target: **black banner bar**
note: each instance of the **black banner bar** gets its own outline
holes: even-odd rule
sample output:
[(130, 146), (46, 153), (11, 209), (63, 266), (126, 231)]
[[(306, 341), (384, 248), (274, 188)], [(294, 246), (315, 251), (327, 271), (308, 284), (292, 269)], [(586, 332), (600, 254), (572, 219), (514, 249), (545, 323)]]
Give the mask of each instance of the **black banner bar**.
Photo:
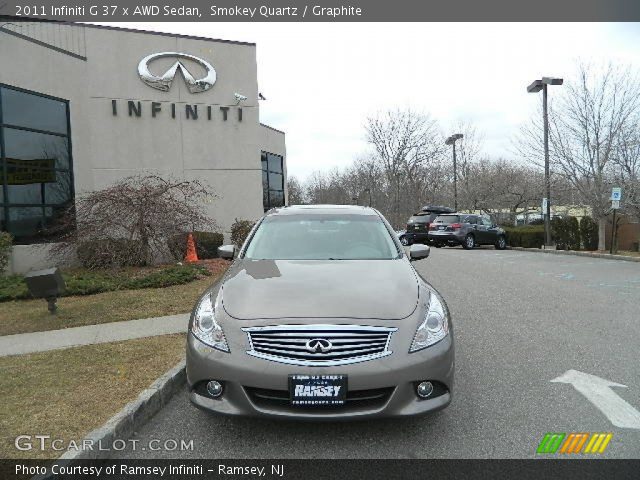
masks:
[(640, 460), (546, 460), (380, 460), (222, 460), (185, 459), (181, 460), (89, 460), (66, 463), (62, 461), (0, 460), (0, 477), (4, 480), (28, 478), (78, 480), (93, 479), (132, 480), (155, 479), (232, 479), (263, 478), (267, 480), (362, 479), (408, 480), (429, 479), (448, 480), (472, 478), (477, 479), (581, 479), (614, 479), (618, 480), (637, 479), (640, 466)]
[(195, 21), (200, 22), (299, 22), (303, 21), (324, 22), (365, 21), (369, 22), (442, 21), (621, 21), (629, 22), (640, 21), (640, 1), (636, 0), (443, 0), (313, 0), (152, 0), (148, 1), (114, 0), (0, 0), (0, 15), (32, 19), (50, 19), (62, 21), (103, 22)]

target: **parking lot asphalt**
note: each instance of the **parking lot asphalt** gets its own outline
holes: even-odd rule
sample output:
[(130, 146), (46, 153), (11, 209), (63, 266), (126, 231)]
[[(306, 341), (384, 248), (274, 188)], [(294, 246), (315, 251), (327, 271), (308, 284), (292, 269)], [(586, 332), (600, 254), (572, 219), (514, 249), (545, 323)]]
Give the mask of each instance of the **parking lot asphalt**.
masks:
[[(176, 396), (134, 436), (138, 449), (118, 452), (117, 458), (525, 458), (536, 457), (537, 446), (546, 432), (613, 432), (613, 437), (602, 458), (640, 458), (640, 399), (640, 263), (489, 249), (433, 248), (430, 258), (413, 264), (441, 292), (450, 307), (455, 328), (456, 352), (456, 382), (453, 402), (447, 409), (424, 417), (343, 423), (306, 423), (223, 417), (198, 410), (189, 403), (186, 391)], [(153, 440), (193, 440), (193, 451), (146, 451), (143, 446)], [(551, 456), (566, 459), (569, 455), (556, 454)], [(571, 458), (590, 456), (582, 453)]]

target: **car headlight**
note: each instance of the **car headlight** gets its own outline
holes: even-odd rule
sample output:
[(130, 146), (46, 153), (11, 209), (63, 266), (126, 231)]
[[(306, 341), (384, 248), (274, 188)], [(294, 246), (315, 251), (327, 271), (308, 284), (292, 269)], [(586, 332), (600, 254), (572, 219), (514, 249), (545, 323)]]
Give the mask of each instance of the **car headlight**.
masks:
[(434, 292), (430, 290), (429, 304), (425, 318), (418, 328), (414, 337), (409, 353), (415, 352), (435, 344), (444, 338), (448, 335), (449, 328), (447, 316), (445, 309), (438, 295)]
[(205, 295), (200, 302), (195, 313), (191, 329), (192, 333), (202, 342), (212, 347), (225, 352), (230, 351), (222, 329), (215, 319), (215, 309), (212, 302), (211, 295)]

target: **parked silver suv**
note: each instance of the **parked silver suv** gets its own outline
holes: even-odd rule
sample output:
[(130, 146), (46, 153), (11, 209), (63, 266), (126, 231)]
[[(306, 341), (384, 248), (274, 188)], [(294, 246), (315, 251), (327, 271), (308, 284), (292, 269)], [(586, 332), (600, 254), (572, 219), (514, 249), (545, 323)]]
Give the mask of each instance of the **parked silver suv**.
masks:
[(440, 215), (430, 224), (428, 236), (430, 242), (437, 247), (462, 245), (466, 249), (472, 249), (476, 246), (485, 244), (494, 245), (496, 249), (506, 249), (506, 234), (504, 230), (498, 226), (488, 217), (479, 215), (467, 214), (446, 214)]

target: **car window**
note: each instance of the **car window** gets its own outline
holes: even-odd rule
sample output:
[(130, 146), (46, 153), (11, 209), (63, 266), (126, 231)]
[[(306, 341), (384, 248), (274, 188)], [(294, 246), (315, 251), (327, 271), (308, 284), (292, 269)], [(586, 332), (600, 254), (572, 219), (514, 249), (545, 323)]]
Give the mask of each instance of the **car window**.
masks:
[(469, 215), (465, 216), (461, 216), (461, 223), (476, 224), (477, 222), (477, 217), (476, 217), (472, 215)]
[(431, 223), (433, 219), (434, 215), (428, 214), (426, 215), (415, 215), (410, 218), (408, 223)]
[(245, 258), (254, 259), (283, 260), (353, 260), (376, 259), (395, 259), (401, 256), (396, 244), (381, 218), (377, 215), (319, 214), (268, 215), (257, 229), (245, 252)]
[(459, 223), (460, 221), (460, 216), (456, 215), (440, 215), (435, 218), (435, 223), (446, 223), (444, 224)]
[(482, 224), (486, 226), (490, 227), (494, 224), (493, 223), (490, 219), (486, 217), (482, 217)]

